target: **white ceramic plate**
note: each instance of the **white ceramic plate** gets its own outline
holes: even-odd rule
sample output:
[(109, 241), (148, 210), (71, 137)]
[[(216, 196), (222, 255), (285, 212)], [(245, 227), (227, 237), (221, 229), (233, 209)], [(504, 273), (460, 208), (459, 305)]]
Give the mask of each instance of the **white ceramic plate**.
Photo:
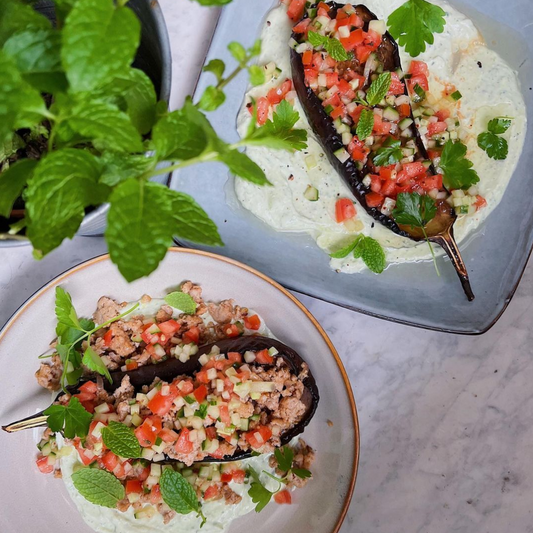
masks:
[[(91, 316), (100, 295), (109, 295), (122, 301), (135, 300), (145, 293), (155, 296), (163, 295), (184, 280), (189, 279), (202, 285), (205, 299), (216, 301), (232, 297), (241, 305), (253, 308), (263, 317), (275, 336), (298, 351), (309, 364), (318, 384), (321, 398), (317, 412), (304, 434), (305, 440), (316, 449), (316, 461), (313, 470), (314, 479), (303, 489), (296, 493), (293, 505), (281, 506), (272, 503), (260, 515), (253, 512), (231, 524), (230, 533), (248, 533), (252, 531), (269, 531), (297, 533), (330, 533), (338, 531), (347, 510), (354, 487), (359, 455), (359, 432), (354, 400), (348, 380), (337, 353), (323, 330), (304, 306), (282, 287), (260, 273), (232, 260), (207, 253), (181, 249), (172, 249), (154, 274), (128, 285), (106, 255), (89, 261), (71, 269), (42, 288), (19, 309), (0, 333), (0, 424), (4, 425), (38, 412), (50, 403), (51, 396), (37, 385), (34, 374), (38, 366), (37, 356), (46, 350), (55, 330), (54, 299), (55, 286), (60, 285), (68, 291), (80, 316)], [(40, 473), (34, 462), (42, 428), (13, 434), (0, 431), (0, 460), (3, 490), (0, 532), (5, 533), (90, 533), (91, 529), (84, 523), (70, 499), (61, 480)]]

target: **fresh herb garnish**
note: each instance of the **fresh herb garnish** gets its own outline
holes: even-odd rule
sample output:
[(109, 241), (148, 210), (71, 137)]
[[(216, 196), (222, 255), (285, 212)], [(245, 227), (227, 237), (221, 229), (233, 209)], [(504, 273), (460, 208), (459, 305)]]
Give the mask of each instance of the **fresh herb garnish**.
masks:
[(72, 397), (67, 405), (53, 404), (44, 411), (44, 414), (48, 416), (47, 420), (47, 424), (50, 429), (55, 432), (62, 432), (66, 437), (71, 439), (77, 436), (82, 438), (87, 435), (92, 418), (92, 416), (82, 405), (78, 398)]
[(377, 240), (367, 236), (360, 236), (362, 237), (354, 248), (354, 258), (361, 258), (369, 270), (378, 274), (382, 273), (386, 265), (385, 253), (382, 247)]
[(88, 346), (84, 353), (82, 360), (82, 364), (92, 371), (97, 372), (107, 378), (112, 383), (112, 379), (108, 369), (107, 368), (101, 358), (91, 346)]
[(141, 457), (141, 447), (138, 440), (135, 435), (133, 429), (120, 422), (110, 421), (108, 426), (102, 428), (101, 434), (105, 446), (111, 450), (114, 454), (124, 458), (137, 458)]
[(386, 166), (394, 164), (398, 162), (403, 158), (403, 154), (401, 148), (401, 140), (396, 140), (392, 137), (388, 137), (383, 143), (381, 147), (378, 149), (373, 157), (373, 164), (376, 166)]
[(361, 239), (363, 235), (358, 235), (355, 239), (342, 248), (330, 254), (330, 258), (341, 259), (347, 257), (351, 253), (352, 253), (355, 248)]
[(289, 446), (285, 446), (282, 448), (276, 448), (274, 453), (279, 469), (285, 473), (285, 477), (281, 479), (274, 476), (274, 479), (282, 483), (286, 483), (288, 475), (292, 473), (298, 477), (302, 478), (310, 478), (312, 475), (309, 470), (301, 468), (293, 468), (294, 452)]
[(389, 72), (384, 72), (379, 75), (372, 83), (369, 88), (366, 95), (366, 100), (369, 106), (376, 106), (384, 99), (388, 92), (390, 88), (392, 80), (391, 73)]
[(248, 467), (248, 472), (250, 476), (253, 480), (248, 491), (248, 495), (252, 498), (252, 502), (256, 504), (255, 511), (258, 512), (262, 511), (270, 501), (274, 493), (270, 491), (264, 487), (260, 480), (259, 475), (252, 467)]
[(505, 117), (496, 117), (498, 118), (491, 119), (488, 124), (488, 131), (497, 134), (503, 134), (508, 130), (512, 123), (512, 119)]
[(188, 294), (184, 293), (180, 291), (176, 291), (167, 295), (164, 299), (167, 304), (174, 308), (178, 309), (186, 314), (192, 315), (196, 312), (197, 305), (193, 298)]
[(446, 12), (441, 8), (424, 0), (408, 0), (393, 12), (388, 19), (389, 32), (412, 57), (415, 57), (426, 50), (426, 44), (434, 44), (434, 34), (443, 32), (446, 22), (445, 18)]
[(200, 408), (195, 411), (194, 415), (197, 416), (202, 419), (205, 419), (207, 415), (208, 405), (207, 403), (204, 403), (199, 406), (199, 407)]
[(111, 473), (101, 469), (93, 468), (82, 468), (72, 474), (72, 480), (75, 487), (82, 496), (90, 502), (96, 505), (111, 508), (116, 508), (118, 502), (125, 497), (125, 489), (121, 482)]
[(201, 510), (199, 501), (195, 491), (191, 484), (178, 472), (169, 468), (165, 468), (160, 478), (159, 483), (162, 497), (164, 501), (168, 506), (179, 514), (188, 514), (192, 512), (196, 512), (198, 517), (202, 518), (202, 525), (205, 523), (206, 519)]
[(485, 151), (490, 158), (497, 160), (503, 160), (507, 158), (508, 152), (508, 143), (506, 139), (499, 136), (507, 131), (511, 125), (512, 119), (505, 117), (498, 117), (489, 121), (488, 126), (488, 131), (479, 134), (477, 140), (478, 146)]
[(460, 141), (455, 141), (447, 141), (441, 154), (439, 165), (443, 172), (443, 181), (446, 187), (452, 189), (466, 189), (480, 181), (477, 173), (473, 168), (473, 163), (465, 157), (467, 150), (467, 146)]
[(345, 49), (341, 42), (337, 39), (330, 37), (321, 35), (315, 32), (311, 31), (308, 34), (308, 39), (311, 44), (315, 47), (323, 47), (326, 52), (336, 61), (347, 61), (349, 58), (348, 54)]
[(374, 114), (372, 110), (368, 109), (363, 109), (360, 116), (358, 124), (357, 123), (356, 133), (359, 140), (364, 141), (367, 137), (371, 135), (373, 130), (374, 124)]
[(436, 272), (440, 276), (434, 252), (425, 230), (425, 226), (434, 218), (437, 212), (437, 208), (434, 200), (427, 195), (420, 195), (417, 193), (400, 193), (397, 197), (397, 204), (392, 214), (395, 221), (399, 224), (412, 226), (410, 228), (418, 228), (422, 231), (430, 250), (433, 260)]

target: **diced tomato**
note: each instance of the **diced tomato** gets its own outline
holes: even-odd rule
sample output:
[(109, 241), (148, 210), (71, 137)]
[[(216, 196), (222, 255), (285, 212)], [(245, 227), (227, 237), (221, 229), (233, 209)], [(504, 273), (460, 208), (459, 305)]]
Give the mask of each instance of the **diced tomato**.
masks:
[(192, 381), (190, 380), (182, 380), (177, 383), (178, 385), (179, 383), (178, 391), (181, 396), (185, 396), (189, 394), (194, 390), (194, 386)]
[(159, 432), (158, 437), (160, 438), (165, 442), (169, 443), (173, 443), (176, 442), (179, 436), (178, 433), (173, 430), (166, 428), (164, 428)]
[(192, 326), (188, 331), (183, 334), (182, 339), (185, 344), (188, 344), (193, 343), (198, 344), (200, 336), (200, 331), (198, 327), (196, 326)]
[(406, 103), (407, 104), (402, 104), (399, 106), (398, 107), (398, 113), (399, 111), (401, 117), (404, 118), (410, 116), (411, 112), (411, 110), (410, 105)]
[(94, 413), (95, 405), (94, 401), (93, 400), (83, 401), (80, 400), (82, 405), (85, 410), (92, 414)]
[(342, 104), (341, 104), (333, 110), (330, 114), (331, 118), (334, 119), (344, 116), (345, 112), (345, 106)]
[(142, 481), (146, 480), (149, 476), (151, 471), (150, 466), (147, 466), (141, 469), (137, 474), (136, 472), (136, 476), (138, 480)]
[(155, 334), (150, 333), (146, 328), (141, 335), (142, 340), (148, 345), (158, 344), (159, 340), (159, 334), (155, 333)]
[(294, 22), (298, 21), (302, 18), (304, 11), (306, 0), (292, 0), (288, 8), (287, 14), (290, 19)]
[(410, 66), (409, 73), (413, 75), (414, 76), (422, 75), (428, 77), (429, 75), (429, 70), (427, 65), (425, 62), (416, 60), (412, 60)]
[(209, 453), (210, 456), (217, 459), (222, 459), (225, 455), (223, 450), (219, 447), (218, 449), (213, 452)]
[(292, 86), (292, 82), (290, 79), (286, 79), (280, 86), (276, 88), (272, 88), (267, 94), (267, 98), (270, 104), (274, 105), (280, 103), (285, 97), (287, 93), (291, 90)]
[(110, 472), (112, 472), (119, 463), (119, 460), (117, 455), (110, 451), (108, 451), (101, 459), (101, 463), (104, 468)]
[(138, 362), (136, 361), (132, 361), (128, 363), (126, 363), (126, 370), (129, 371), (134, 370), (138, 368)]
[(335, 94), (329, 98), (323, 101), (322, 105), (325, 107), (331, 106), (335, 108), (339, 106), (341, 103), (340, 97), (338, 93)]
[(205, 385), (201, 385), (195, 390), (194, 390), (193, 394), (198, 402), (201, 403), (206, 398), (207, 394), (207, 389)]
[(388, 179), (382, 183), (381, 189), (380, 193), (386, 197), (390, 197), (395, 196), (396, 192), (396, 183), (394, 180)]
[(435, 123), (429, 123), (427, 127), (427, 132), (428, 136), (433, 136), (433, 135), (441, 133), (447, 130), (447, 124), (444, 122), (437, 122)]
[(150, 494), (150, 503), (152, 504), (156, 504), (160, 502), (161, 502), (162, 498), (159, 484), (157, 484), (152, 487)]
[(382, 40), (382, 36), (378, 33), (370, 29), (369, 30), (364, 40), (364, 44), (373, 51), (377, 49), (380, 45)]
[(227, 356), (230, 363), (241, 363), (242, 361), (242, 355), (238, 352), (228, 352)]
[(294, 33), (307, 33), (311, 20), (310, 18), (306, 18), (295, 25), (292, 29)]
[(91, 381), (88, 381), (79, 386), (79, 391), (89, 393), (95, 395), (97, 391), (97, 384)]
[(311, 50), (306, 50), (302, 55), (302, 61), (303, 65), (307, 66), (312, 64), (313, 60), (313, 51)]
[(96, 397), (93, 393), (81, 392), (72, 396), (76, 398), (83, 404), (84, 402), (91, 401)]
[(180, 433), (177, 441), (174, 447), (176, 452), (183, 454), (188, 454), (192, 452), (193, 448), (193, 443), (189, 439), (189, 435), (190, 431), (186, 428), (183, 428)]
[[(272, 431), (266, 426), (259, 426), (254, 429), (250, 431), (245, 434), (245, 438), (248, 442), (252, 448), (257, 449), (261, 448), (270, 438), (272, 435)], [(260, 436), (259, 440), (257, 436), (257, 432)]]
[(122, 480), (125, 479), (126, 475), (125, 469), (123, 464), (120, 463), (113, 469), (113, 473), (117, 478)]
[(317, 4), (317, 9), (322, 9), (327, 12), (329, 12), (330, 8), (330, 7), (327, 3), (323, 2), (319, 2), (318, 6)]
[(233, 479), (234, 482), (240, 484), (244, 483), (245, 476), (246, 474), (245, 470), (239, 469), (238, 470), (234, 470), (232, 473)]
[(337, 73), (335, 72), (327, 72), (326, 74), (325, 72), (326, 80), (326, 84), (328, 88), (330, 88), (339, 84), (339, 77)]
[(401, 170), (397, 175), (397, 179), (396, 180), (398, 184), (402, 184), (406, 182), (406, 181), (410, 179), (410, 177), (405, 170)]
[(229, 324), (225, 326), (224, 327), (224, 331), (226, 335), (226, 336), (231, 338), (234, 337), (239, 336), (241, 332), (240, 331), (238, 327), (234, 324)]
[(408, 81), (408, 86), (411, 92), (413, 92), (416, 85), (419, 85), (424, 91), (428, 91), (429, 89), (429, 85), (427, 77), (421, 74), (421, 75), (416, 76), (412, 76)]
[(419, 181), (419, 185), (423, 190), (428, 192), (434, 189), (440, 190), (442, 187), (442, 175), (435, 175), (433, 176), (425, 177)]
[(95, 461), (96, 459), (95, 457), (91, 458), (88, 457), (85, 452), (85, 449), (81, 446), (80, 439), (76, 437), (73, 441), (74, 446), (76, 449), (82, 462), (84, 465), (88, 465)]
[(372, 191), (378, 193), (381, 191), (382, 183), (380, 176), (376, 175), (370, 175), (371, 183), (370, 187)]
[(419, 176), (426, 173), (427, 170), (425, 166), (420, 162), (415, 162), (411, 163), (407, 163), (403, 165), (403, 169), (411, 179), (413, 177)]
[(211, 426), (205, 428), (206, 436), (209, 440), (213, 440), (217, 438), (216, 430), (215, 427)]
[(383, 180), (387, 180), (392, 179), (394, 170), (395, 170), (395, 165), (391, 165), (389, 166), (384, 166), (380, 168), (379, 174), (381, 179)]
[(160, 416), (164, 416), (169, 412), (173, 405), (174, 400), (178, 397), (179, 393), (178, 388), (174, 385), (170, 385), (170, 390), (168, 394), (164, 395), (160, 392), (154, 395), (148, 403), (147, 406), (153, 413)]
[(216, 485), (210, 485), (204, 493), (204, 500), (208, 500), (216, 498), (219, 494), (220, 492), (220, 488), (219, 486), (215, 484)]
[(210, 382), (209, 378), (207, 376), (207, 370), (202, 370), (196, 373), (196, 380), (201, 383), (205, 383), (206, 384)]
[(373, 192), (369, 192), (371, 193), (366, 194), (365, 199), (368, 206), (369, 207), (377, 207), (381, 205), (383, 203), (384, 199), (383, 195)]
[(341, 13), (339, 10), (339, 15), (337, 15), (337, 28), (340, 28), (342, 26), (359, 27), (363, 26), (361, 18), (359, 17), (354, 13), (349, 16), (347, 16), (343, 18), (339, 18), (339, 17)]
[(164, 334), (169, 337), (172, 337), (180, 328), (181, 327), (179, 323), (172, 319), (158, 324), (159, 327), (163, 333)]
[(448, 109), (441, 109), (435, 113), (435, 116), (438, 118), (439, 122), (443, 122), (448, 118), (449, 118), (451, 113), (450, 112)]
[(390, 133), (392, 124), (390, 122), (384, 121), (383, 120), (381, 116), (377, 114), (374, 114), (374, 121), (373, 132), (379, 135), (386, 135)]
[(42, 456), (41, 456), (36, 460), (36, 464), (41, 473), (45, 473), (45, 474), (53, 472), (55, 466), (48, 464), (48, 457)]
[(264, 349), (257, 352), (256, 353), (256, 362), (260, 364), (272, 364), (274, 359), (273, 358), (269, 353), (267, 349)]
[(279, 492), (278, 492), (274, 495), (274, 499), (276, 503), (281, 504), (290, 504), (292, 503), (292, 499), (291, 494), (288, 490), (284, 490)]
[(487, 204), (487, 202), (484, 197), (480, 196), (481, 195), (476, 195), (476, 201), (473, 205), (477, 208), (475, 209), (478, 210), (486, 206)]
[(113, 333), (111, 329), (109, 329), (106, 333), (103, 338), (103, 344), (105, 347), (109, 347), (111, 343), (113, 337)]
[(373, 50), (366, 46), (362, 45), (357, 47), (356, 48), (356, 56), (358, 60), (361, 64), (365, 63), (368, 59)]
[(258, 315), (252, 315), (244, 318), (244, 323), (246, 328), (252, 330), (256, 330), (260, 329), (261, 321)]
[(428, 157), (432, 160), (433, 160), (441, 156), (441, 151), (437, 150), (433, 150), (429, 149), (428, 152)]
[(405, 87), (403, 83), (395, 72), (391, 72), (391, 84), (389, 90), (387, 94), (390, 95), (399, 95), (404, 94), (405, 90)]
[(221, 475), (221, 479), (222, 483), (228, 483), (232, 481), (233, 480), (233, 476), (231, 472), (229, 473), (224, 473)]
[(270, 105), (268, 100), (265, 96), (257, 99), (256, 103), (257, 109), (257, 121), (259, 125), (263, 125), (267, 122), (269, 113)]
[(138, 427), (134, 431), (135, 435), (139, 442), (142, 447), (150, 447), (154, 444), (156, 440), (158, 435), (162, 428), (160, 418), (159, 420), (159, 424), (153, 422), (153, 418), (157, 419), (159, 417), (149, 417)]
[(366, 33), (362, 29), (358, 29), (350, 33), (349, 37), (341, 38), (340, 40), (342, 44), (346, 51), (353, 51), (357, 46), (361, 46), (366, 36)]
[(225, 424), (226, 425), (230, 425), (231, 423), (231, 418), (229, 414), (229, 410), (227, 405), (223, 404), (219, 406), (219, 415), (221, 422)]
[(342, 223), (347, 220), (352, 218), (356, 216), (356, 211), (355, 207), (353, 203), (350, 199), (346, 198), (342, 198), (337, 200), (335, 206), (335, 215), (337, 223)]
[(125, 486), (126, 494), (137, 493), (139, 494), (144, 492), (143, 491), (142, 482), (137, 479), (127, 480)]

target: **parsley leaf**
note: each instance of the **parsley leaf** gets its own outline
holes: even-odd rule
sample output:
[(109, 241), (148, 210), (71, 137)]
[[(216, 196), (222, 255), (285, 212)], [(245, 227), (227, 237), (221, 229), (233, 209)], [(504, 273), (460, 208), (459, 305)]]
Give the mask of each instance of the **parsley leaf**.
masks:
[(364, 141), (367, 137), (371, 135), (373, 130), (374, 124), (374, 114), (372, 110), (368, 109), (363, 109), (360, 116), (358, 124), (357, 123), (356, 133), (359, 140)]
[(388, 137), (379, 149), (378, 149), (373, 157), (373, 164), (376, 166), (386, 166), (394, 164), (398, 162), (403, 158), (403, 154), (401, 148), (401, 140), (396, 140), (392, 137)]
[(61, 287), (57, 285), (55, 292), (55, 313), (58, 323), (77, 330), (81, 330), (82, 329), (70, 295)]
[(193, 487), (180, 473), (169, 468), (165, 468), (160, 478), (160, 488), (162, 497), (165, 503), (173, 510), (180, 514), (188, 514), (192, 512), (196, 512), (198, 516), (202, 517), (203, 521), (202, 526), (205, 521), (205, 518), (201, 511), (197, 495)]
[(398, 224), (407, 225), (414, 227), (423, 228), (435, 217), (437, 210), (435, 202), (432, 198), (426, 195), (420, 195), (417, 193), (400, 193), (397, 197), (397, 203), (395, 208), (392, 213), (393, 217)]
[(164, 299), (167, 304), (176, 309), (178, 309), (184, 313), (191, 315), (195, 313), (197, 305), (196, 303), (190, 295), (179, 291), (174, 291), (176, 292), (169, 293)]
[(125, 497), (125, 489), (121, 482), (111, 473), (101, 469), (93, 468), (82, 468), (72, 474), (72, 480), (74, 485), (80, 494), (91, 503), (101, 506), (111, 508), (116, 508), (117, 503)]
[(369, 270), (377, 274), (382, 273), (386, 265), (385, 253), (382, 247), (377, 240), (367, 236), (361, 236), (354, 249), (354, 258), (361, 258)]
[(508, 130), (511, 125), (512, 121), (510, 118), (504, 117), (498, 117), (489, 121), (488, 126), (488, 131), (495, 134), (503, 134)]
[(466, 145), (459, 141), (454, 142), (450, 139), (445, 145), (441, 157), (439, 165), (443, 172), (443, 181), (446, 187), (452, 189), (466, 189), (479, 181), (479, 177), (477, 173), (473, 168), (473, 163), (465, 157), (467, 150)]
[(488, 131), (489, 132), (484, 132), (478, 135), (477, 142), (479, 147), (485, 151), (490, 158), (497, 160), (503, 160), (507, 158), (508, 152), (508, 141), (492, 132)]
[(83, 407), (78, 398), (72, 397), (67, 405), (63, 405), (53, 404), (44, 411), (44, 415), (48, 415), (47, 424), (50, 429), (55, 432), (59, 432), (63, 431), (65, 437), (72, 439), (76, 436), (83, 438), (87, 435), (92, 418), (92, 415)]
[(109, 371), (98, 353), (90, 346), (88, 346), (84, 353), (82, 360), (82, 364), (91, 370), (97, 372), (102, 375), (106, 377), (111, 384), (113, 380), (110, 375)]
[(292, 469), (292, 472), (298, 477), (302, 479), (313, 477), (310, 471), (306, 469), (294, 468), (296, 469)]
[(277, 462), (279, 467), (283, 472), (287, 472), (291, 469), (294, 456), (293, 450), (288, 446), (284, 446), (282, 449), (276, 448), (274, 452), (275, 458)]
[(434, 33), (442, 33), (446, 22), (444, 18), (446, 14), (443, 9), (424, 0), (408, 0), (393, 12), (388, 19), (389, 32), (412, 57), (415, 57), (426, 50), (426, 43), (430, 44), (434, 43)]
[(101, 433), (104, 444), (108, 448), (115, 454), (124, 458), (137, 458), (141, 457), (141, 447), (138, 440), (135, 435), (133, 429), (119, 422), (114, 421), (110, 421), (108, 426), (102, 429)]
[(390, 88), (392, 80), (391, 73), (389, 72), (384, 72), (377, 77), (372, 83), (369, 88), (366, 95), (366, 99), (370, 107), (371, 106), (375, 106), (379, 104), (387, 94)]
[(264, 487), (261, 482), (259, 476), (255, 470), (251, 467), (249, 467), (248, 470), (249, 475), (255, 480), (252, 482), (248, 491), (248, 495), (252, 498), (252, 502), (256, 504), (255, 511), (258, 512), (262, 511), (270, 501), (273, 495), (273, 493)]
[(362, 235), (358, 235), (354, 240), (342, 248), (337, 251), (330, 254), (330, 258), (341, 259), (347, 257), (356, 247), (359, 243), (359, 242), (363, 237)]
[(315, 47), (323, 47), (326, 51), (334, 60), (339, 61), (347, 61), (349, 57), (341, 42), (337, 39), (326, 36), (323, 36), (315, 32), (311, 31), (308, 34), (308, 39), (311, 44)]

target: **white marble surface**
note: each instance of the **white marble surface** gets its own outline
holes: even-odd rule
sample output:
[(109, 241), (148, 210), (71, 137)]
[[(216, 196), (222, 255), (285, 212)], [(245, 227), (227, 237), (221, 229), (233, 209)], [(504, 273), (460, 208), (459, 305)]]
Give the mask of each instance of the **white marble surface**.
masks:
[[(531, 328), (533, 307), (533, 269), (530, 265), (509, 308), (494, 328), (482, 337), (461, 337), (419, 330), (367, 317), (303, 296), (301, 300), (324, 326), (343, 358), (354, 389), (361, 426), (361, 459), (355, 495), (342, 532), (377, 533), (533, 533), (532, 495), (533, 491), (533, 333)], [(29, 247), (0, 248), (0, 326), (39, 287), (72, 265), (105, 252), (105, 244), (101, 238), (80, 237), (68, 242), (41, 262), (33, 261)], [(193, 87), (218, 14), (186, 0), (161, 0), (169, 27), (173, 48), (174, 83), (171, 103), (175, 108)]]

